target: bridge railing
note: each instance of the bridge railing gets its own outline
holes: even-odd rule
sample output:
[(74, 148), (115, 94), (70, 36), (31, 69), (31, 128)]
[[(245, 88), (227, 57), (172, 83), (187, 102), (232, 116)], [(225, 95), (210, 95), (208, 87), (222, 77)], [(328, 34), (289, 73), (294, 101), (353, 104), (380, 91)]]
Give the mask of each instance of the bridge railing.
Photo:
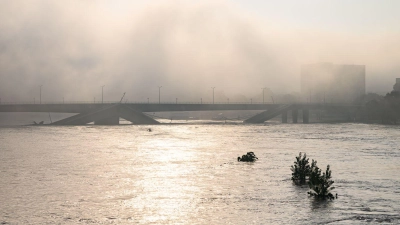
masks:
[[(273, 104), (294, 104), (314, 106), (353, 106), (351, 107), (357, 106), (361, 106), (363, 105), (358, 105), (347, 103), (311, 103), (291, 102), (293, 103), (287, 102), (274, 102), (276, 103), (268, 102), (230, 102), (224, 101), (226, 102), (217, 102), (197, 101), (166, 101), (162, 102), (154, 101), (122, 101), (121, 104), (166, 104), (170, 105), (179, 104), (227, 104), (225, 105), (232, 104), (246, 104), (261, 105), (266, 104), (264, 105)], [(23, 101), (7, 102), (1, 101), (0, 105), (31, 105), (58, 104), (56, 105), (65, 104), (94, 104), (98, 105), (105, 104), (114, 104), (121, 103), (118, 101), (105, 101), (101, 102), (93, 101), (43, 101), (40, 103), (36, 101), (35, 102), (29, 101)]]
[[(271, 102), (264, 102), (266, 103), (260, 102), (217, 102), (197, 101), (199, 102), (191, 101), (163, 101), (159, 103), (158, 101), (122, 101), (121, 104), (274, 104)], [(101, 102), (93, 101), (42, 101), (40, 104), (39, 102), (25, 101), (6, 102), (2, 101), (4, 102), (0, 102), (0, 105), (19, 105), (24, 104), (24, 105), (57, 104), (109, 104), (114, 104), (121, 103), (118, 101), (105, 101)]]

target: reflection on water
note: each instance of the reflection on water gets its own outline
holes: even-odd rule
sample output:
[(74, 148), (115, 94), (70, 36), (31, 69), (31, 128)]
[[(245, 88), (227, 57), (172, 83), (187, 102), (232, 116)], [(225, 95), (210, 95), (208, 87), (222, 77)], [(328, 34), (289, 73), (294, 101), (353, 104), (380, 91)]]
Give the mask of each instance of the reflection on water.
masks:
[[(400, 223), (399, 158), (400, 131), (398, 127), (374, 125), (350, 124), (325, 125), (321, 124), (271, 124), (255, 126), (242, 125), (188, 124), (184, 125), (165, 125), (151, 126), (152, 132), (147, 132), (148, 126), (124, 126), (34, 127), (16, 127), (0, 128), (0, 216), (0, 224), (111, 224), (287, 224), (363, 224), (369, 222), (387, 224)], [(291, 185), (290, 168), (299, 151), (306, 152), (309, 157), (317, 160), (320, 167), (331, 166), (335, 189), (339, 196), (338, 200), (322, 202), (307, 197), (308, 188)], [(236, 158), (249, 151), (255, 152), (259, 160), (254, 163), (237, 162)]]

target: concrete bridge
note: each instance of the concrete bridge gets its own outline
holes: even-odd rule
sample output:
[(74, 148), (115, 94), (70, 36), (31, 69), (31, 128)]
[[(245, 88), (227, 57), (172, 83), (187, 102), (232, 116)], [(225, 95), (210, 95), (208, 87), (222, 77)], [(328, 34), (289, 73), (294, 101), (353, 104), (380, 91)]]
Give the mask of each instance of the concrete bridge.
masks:
[(279, 115), (282, 115), (282, 123), (288, 123), (287, 116), (291, 110), (293, 123), (297, 123), (299, 110), (302, 110), (302, 119), (303, 123), (309, 123), (309, 111), (315, 109), (340, 110), (353, 111), (362, 107), (357, 105), (309, 104), (242, 104), (238, 103), (224, 104), (169, 104), (163, 103), (159, 104), (147, 103), (110, 103), (104, 104), (87, 103), (83, 104), (0, 104), (0, 112), (42, 112), (65, 113), (76, 113), (78, 114), (52, 123), (50, 125), (81, 125), (93, 122), (99, 125), (115, 125), (119, 124), (119, 117), (129, 121), (133, 124), (158, 124), (159, 122), (148, 116), (143, 112), (163, 112), (186, 111), (212, 111), (235, 110), (259, 110), (263, 112), (243, 121), (245, 123), (262, 123)]

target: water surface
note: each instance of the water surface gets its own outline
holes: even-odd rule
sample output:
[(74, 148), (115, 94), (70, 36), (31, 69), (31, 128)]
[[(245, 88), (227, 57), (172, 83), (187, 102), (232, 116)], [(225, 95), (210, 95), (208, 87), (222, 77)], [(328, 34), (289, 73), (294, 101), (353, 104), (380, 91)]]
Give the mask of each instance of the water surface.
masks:
[[(0, 223), (7, 224), (224, 224), (363, 224), (367, 223), (394, 224), (400, 223), (400, 179), (398, 175), (400, 170), (400, 128), (396, 126), (353, 124), (291, 124), (272, 123), (263, 125), (223, 124), (196, 124), (141, 126), (78, 126), (46, 127), (26, 126), (0, 127)], [(309, 157), (318, 161), (319, 167), (325, 169), (327, 164), (331, 166), (335, 189), (333, 193), (338, 193), (339, 198), (333, 201), (316, 201), (307, 196), (308, 187), (297, 187), (292, 184), (290, 167), (300, 151), (306, 152)], [(236, 158), (249, 151), (255, 152), (259, 159), (256, 163), (237, 162)]]

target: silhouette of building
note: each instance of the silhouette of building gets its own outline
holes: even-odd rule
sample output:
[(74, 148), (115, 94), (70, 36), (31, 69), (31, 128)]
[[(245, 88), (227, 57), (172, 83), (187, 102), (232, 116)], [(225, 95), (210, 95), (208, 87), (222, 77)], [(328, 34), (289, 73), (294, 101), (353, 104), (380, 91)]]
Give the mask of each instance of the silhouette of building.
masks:
[(395, 91), (400, 92), (400, 78), (396, 78), (396, 82), (394, 86), (393, 87), (393, 91)]
[(301, 71), (301, 90), (303, 101), (313, 103), (350, 103), (362, 96), (365, 95), (365, 65), (337, 65), (330, 63), (319, 63), (315, 64), (303, 65)]

